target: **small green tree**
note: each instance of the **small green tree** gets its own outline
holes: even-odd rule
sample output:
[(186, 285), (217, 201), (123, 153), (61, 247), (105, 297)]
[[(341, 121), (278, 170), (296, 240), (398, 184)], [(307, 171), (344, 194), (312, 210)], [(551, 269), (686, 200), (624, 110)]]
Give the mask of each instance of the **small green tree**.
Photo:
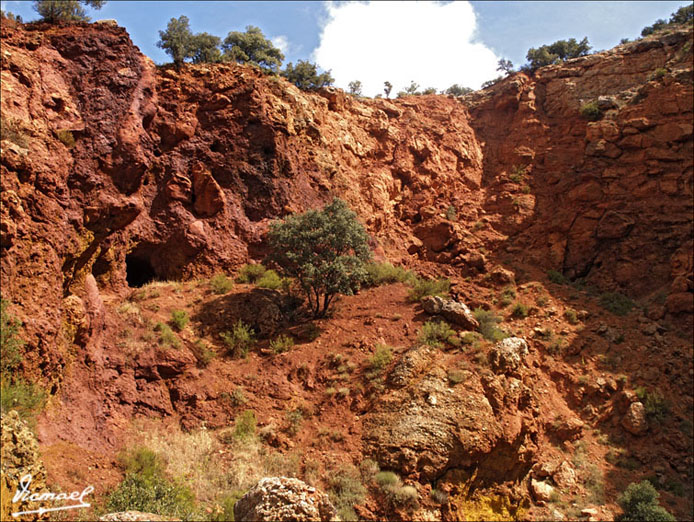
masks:
[(221, 39), (218, 37), (205, 32), (194, 35), (191, 40), (190, 43), (189, 53), (192, 59), (192, 62), (196, 64), (203, 63), (216, 63), (222, 61), (222, 55), (219, 47), (221, 43)]
[(549, 45), (544, 45), (536, 49), (532, 48), (528, 50), (526, 57), (529, 63), (527, 67), (531, 70), (544, 66), (561, 62), (569, 59), (587, 55), (591, 49), (587, 37), (578, 42), (573, 38), (566, 40), (559, 40)]
[(41, 21), (52, 23), (56, 23), (62, 21), (89, 21), (90, 19), (86, 14), (84, 6), (88, 6), (95, 9), (100, 9), (105, 4), (105, 0), (34, 0), (33, 8), (41, 17)]
[(357, 96), (361, 96), (362, 92), (362, 85), (361, 81), (357, 80), (353, 81), (348, 84), (349, 92), (351, 94)]
[(265, 71), (277, 74), (284, 58), (284, 54), (269, 41), (258, 27), (250, 26), (246, 26), (246, 32), (233, 31), (229, 33), (222, 44), (222, 48), (224, 52), (224, 58), (239, 63), (248, 63), (256, 65)]
[(645, 480), (639, 483), (631, 483), (618, 499), (618, 503), (625, 512), (614, 519), (620, 522), (673, 522), (677, 519), (658, 504), (659, 494), (649, 481)]
[(384, 84), (384, 91), (386, 98), (389, 98), (390, 93), (391, 93), (393, 87), (391, 83), (389, 81), (385, 81)]
[(498, 71), (502, 71), (509, 75), (513, 72), (514, 68), (513, 64), (510, 60), (501, 58), (498, 62), (498, 66), (496, 70)]
[(311, 90), (316, 89), (330, 85), (334, 82), (334, 78), (330, 75), (330, 71), (319, 74), (317, 68), (316, 64), (303, 60), (299, 60), (295, 67), (291, 62), (286, 65), (285, 70), (280, 74), (289, 81), (301, 89), (306, 90)]
[(315, 317), (324, 317), (337, 294), (351, 295), (367, 278), (366, 263), (371, 257), (371, 252), (368, 246), (368, 236), (356, 217), (344, 201), (336, 198), (321, 210), (311, 210), (303, 214), (291, 216), (281, 222), (270, 224), (269, 239), (273, 252), (271, 259), (277, 264), (284, 275), (295, 278), (306, 295), (310, 306)]
[(407, 87), (404, 89), (405, 94), (410, 95), (414, 95), (418, 94), (419, 84), (411, 80), (411, 84)]
[(175, 65), (178, 69), (183, 64), (184, 60), (191, 57), (192, 46), (194, 37), (190, 29), (188, 16), (182, 15), (177, 19), (172, 17), (167, 26), (166, 31), (159, 31), (160, 40), (156, 45), (172, 57)]

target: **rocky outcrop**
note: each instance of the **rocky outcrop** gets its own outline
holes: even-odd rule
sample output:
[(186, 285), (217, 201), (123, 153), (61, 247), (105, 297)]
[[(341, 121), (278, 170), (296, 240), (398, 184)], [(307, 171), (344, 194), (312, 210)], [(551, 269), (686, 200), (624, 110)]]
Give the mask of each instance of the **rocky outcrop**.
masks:
[(282, 477), (273, 477), (262, 479), (241, 498), (234, 506), (234, 516), (237, 521), (311, 521), (320, 522), (339, 521), (336, 511), (326, 495), (298, 479)]
[(469, 308), (464, 304), (451, 299), (447, 299), (437, 296), (428, 296), (421, 301), (422, 307), (427, 313), (434, 315), (441, 315), (450, 322), (468, 330), (475, 330), (479, 327), (479, 323)]

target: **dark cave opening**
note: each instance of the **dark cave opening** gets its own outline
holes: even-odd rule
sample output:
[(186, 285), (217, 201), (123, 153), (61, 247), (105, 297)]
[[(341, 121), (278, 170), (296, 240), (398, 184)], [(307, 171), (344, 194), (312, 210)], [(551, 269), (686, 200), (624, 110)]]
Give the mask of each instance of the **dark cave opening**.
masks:
[(126, 255), (126, 281), (130, 287), (141, 287), (155, 279), (156, 273), (149, 260), (132, 254)]

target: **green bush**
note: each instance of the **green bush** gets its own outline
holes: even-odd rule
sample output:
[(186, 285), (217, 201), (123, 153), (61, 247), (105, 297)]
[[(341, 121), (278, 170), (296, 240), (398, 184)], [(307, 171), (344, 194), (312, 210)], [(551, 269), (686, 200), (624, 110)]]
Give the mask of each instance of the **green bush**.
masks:
[(416, 275), (412, 272), (401, 267), (396, 267), (388, 262), (382, 263), (371, 262), (366, 265), (367, 279), (366, 284), (374, 286), (377, 286), (399, 282), (404, 283), (409, 283), (416, 280)]
[(501, 322), (501, 318), (497, 316), (491, 311), (487, 311), (481, 308), (474, 309), (474, 315), (480, 324), (478, 331), (486, 340), (493, 342), (497, 342), (509, 336), (507, 333), (497, 327), (497, 324)]
[(293, 347), (295, 343), (293, 338), (285, 334), (281, 334), (275, 339), (270, 341), (269, 346), (272, 351), (276, 354), (283, 353), (289, 351)]
[(509, 285), (502, 290), (501, 297), (499, 302), (500, 306), (504, 307), (510, 305), (516, 297), (516, 291), (513, 286)]
[(408, 299), (412, 302), (417, 302), (428, 296), (447, 296), (450, 290), (450, 281), (447, 279), (429, 280), (429, 279), (418, 278), (413, 282), (413, 286), (408, 295)]
[(634, 306), (633, 301), (620, 293), (612, 292), (610, 293), (604, 293), (599, 296), (599, 304), (604, 308), (614, 314), (620, 316), (627, 316)]
[(231, 332), (227, 331), (221, 333), (220, 335), (227, 347), (229, 355), (235, 358), (245, 358), (249, 350), (255, 345), (256, 341), (255, 335), (252, 329), (240, 320), (238, 320), (234, 325)]
[(195, 341), (191, 350), (196, 358), (200, 367), (207, 367), (211, 361), (216, 355), (216, 353), (208, 347), (207, 343), (201, 339)]
[(592, 121), (596, 121), (602, 118), (602, 112), (598, 106), (597, 101), (591, 101), (581, 106), (580, 111), (581, 116), (585, 119)]
[(189, 487), (178, 481), (168, 479), (164, 476), (156, 475), (149, 477), (136, 473), (126, 475), (125, 479), (118, 486), (109, 496), (106, 505), (106, 510), (110, 512), (121, 512), (134, 510), (143, 512), (156, 513), (163, 516), (179, 517), (184, 520), (196, 520), (196, 508), (193, 493)]
[(217, 503), (216, 510), (213, 512), (210, 520), (213, 522), (235, 522), (234, 508), (235, 504), (245, 495), (245, 492), (236, 490), (229, 494), (224, 495)]
[(250, 410), (246, 410), (235, 420), (234, 435), (238, 440), (244, 440), (254, 437), (256, 432), (257, 420), (254, 411)]
[(28, 421), (30, 426), (34, 427), (36, 417), (41, 411), (44, 405), (46, 398), (46, 392), (36, 384), (25, 381), (17, 376), (12, 382), (8, 380), (3, 382), (0, 389), (0, 410), (3, 414), (13, 410), (17, 410), (21, 417)]
[(173, 327), (179, 332), (183, 330), (189, 321), (188, 313), (183, 310), (173, 310), (171, 313), (171, 318), (170, 322)]
[(381, 471), (374, 476), (374, 480), (379, 486), (383, 488), (389, 486), (400, 485), (400, 478), (395, 473), (388, 471)]
[(368, 363), (371, 371), (374, 374), (382, 372), (392, 360), (392, 348), (383, 344), (376, 344), (374, 355), (370, 358)]
[[(418, 337), (418, 343), (437, 348), (441, 348), (444, 342), (449, 342), (453, 338), (457, 338), (456, 332), (445, 322), (432, 320), (425, 323), (420, 330)], [(453, 341), (454, 344), (457, 341)]]
[(527, 306), (517, 301), (512, 308), (511, 313), (512, 317), (516, 318), (521, 319), (527, 318), (529, 311)]
[(264, 288), (268, 289), (275, 290), (282, 288), (284, 283), (283, 279), (278, 275), (276, 271), (272, 270), (267, 270), (257, 281), (256, 283), (259, 288)]
[(240, 270), (236, 278), (236, 282), (240, 283), (251, 284), (255, 283), (267, 272), (267, 268), (261, 264), (245, 264)]
[(570, 308), (569, 308), (565, 310), (564, 315), (565, 318), (569, 324), (574, 325), (578, 324), (579, 321), (578, 318), (576, 311)]
[(284, 276), (294, 278), (302, 288), (315, 317), (324, 317), (338, 294), (352, 295), (367, 279), (366, 264), (370, 259), (369, 238), (364, 228), (344, 201), (335, 198), (332, 203), (319, 210), (312, 210), (300, 215), (294, 215), (281, 222), (271, 223), (268, 235), (273, 254), (272, 258), (280, 268)]
[(299, 60), (295, 66), (291, 61), (280, 74), (299, 88), (305, 90), (315, 90), (332, 84), (334, 81), (330, 70), (319, 74), (317, 65), (311, 62), (304, 60)]
[(161, 322), (157, 322), (154, 327), (155, 331), (159, 332), (159, 344), (165, 346), (176, 348), (180, 348), (181, 343), (177, 335), (173, 331), (167, 324)]
[(555, 270), (549, 270), (547, 273), (548, 278), (552, 283), (559, 284), (565, 284), (567, 283), (567, 279), (565, 278), (563, 274)]
[(614, 519), (619, 522), (639, 522), (643, 521), (666, 522), (673, 522), (677, 519), (658, 504), (659, 494), (649, 481), (645, 480), (639, 483), (631, 483), (618, 499), (618, 503), (624, 512)]
[(233, 281), (223, 274), (217, 274), (210, 279), (210, 287), (214, 293), (220, 295), (228, 293), (233, 287)]
[(651, 421), (657, 423), (662, 423), (670, 411), (670, 405), (669, 403), (658, 390), (649, 391), (643, 387), (637, 387), (635, 390), (636, 395), (644, 405), (647, 417)]
[(482, 337), (478, 332), (464, 332), (460, 337), (462, 345), (469, 346), (475, 348), (479, 347), (480, 341)]

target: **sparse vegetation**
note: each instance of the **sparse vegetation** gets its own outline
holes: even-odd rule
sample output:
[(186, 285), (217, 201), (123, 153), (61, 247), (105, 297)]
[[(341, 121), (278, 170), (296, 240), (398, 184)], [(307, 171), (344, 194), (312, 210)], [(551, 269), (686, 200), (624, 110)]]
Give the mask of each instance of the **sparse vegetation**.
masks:
[(19, 120), (14, 118), (2, 117), (0, 120), (0, 140), (8, 140), (23, 148), (28, 148), (29, 144), (29, 140), (25, 130)]
[(568, 282), (564, 275), (561, 273), (555, 270), (549, 270), (547, 273), (548, 278), (552, 283), (559, 284), (565, 284)]
[(263, 276), (267, 272), (267, 268), (261, 264), (246, 264), (240, 269), (238, 274), (236, 278), (236, 283), (252, 284), (257, 283)]
[(478, 331), (486, 340), (493, 342), (497, 342), (509, 336), (508, 334), (496, 326), (501, 322), (501, 318), (495, 315), (492, 311), (488, 311), (481, 308), (474, 309), (474, 315), (480, 324)]
[(189, 317), (187, 312), (183, 310), (173, 310), (171, 313), (171, 317), (170, 322), (174, 329), (180, 332), (185, 328), (189, 321)]
[(426, 322), (421, 328), (418, 337), (418, 342), (432, 347), (439, 348), (443, 347), (443, 343), (450, 342), (451, 338), (456, 338), (457, 336), (456, 332), (446, 322), (432, 320)]
[(201, 339), (197, 339), (193, 344), (191, 348), (192, 353), (196, 358), (200, 367), (207, 367), (216, 354), (213, 350), (211, 350), (205, 341)]
[(517, 294), (515, 288), (511, 285), (505, 287), (502, 291), (499, 302), (500, 306), (505, 307), (511, 304), (514, 300)]
[(409, 291), (408, 298), (411, 302), (417, 302), (428, 296), (447, 296), (450, 290), (450, 280), (444, 279), (433, 280), (421, 278), (417, 278), (413, 284), (413, 288)]
[(596, 121), (602, 118), (602, 112), (597, 103), (597, 101), (592, 101), (582, 105), (580, 109), (580, 113), (582, 117), (590, 121)]
[(220, 273), (221, 274), (217, 274), (210, 279), (210, 287), (214, 293), (220, 295), (228, 293), (233, 287), (233, 281), (225, 275)]
[(236, 419), (234, 427), (234, 435), (236, 439), (244, 440), (255, 436), (256, 432), (257, 420), (254, 411), (250, 410), (246, 410), (239, 416)]
[(278, 275), (276, 271), (272, 270), (267, 270), (257, 281), (256, 283), (259, 288), (263, 288), (268, 289), (275, 290), (279, 289), (283, 287), (283, 279)]
[(453, 385), (457, 385), (465, 380), (465, 372), (458, 370), (449, 370), (447, 375), (449, 382)]
[(449, 205), (446, 210), (446, 214), (445, 212), (446, 218), (450, 221), (456, 221), (457, 219), (457, 210), (455, 206), (453, 205)]
[(377, 286), (399, 282), (404, 283), (409, 283), (418, 279), (414, 273), (399, 266), (395, 266), (387, 262), (382, 263), (372, 262), (366, 265), (367, 279), (366, 284)]
[(634, 390), (637, 396), (644, 405), (647, 417), (651, 421), (655, 423), (662, 423), (670, 412), (670, 404), (663, 396), (659, 390), (648, 390), (643, 387), (638, 387)]
[(269, 346), (273, 353), (278, 354), (286, 352), (290, 350), (294, 345), (294, 339), (290, 336), (282, 334), (270, 341)]
[(56, 133), (57, 138), (69, 149), (72, 149), (75, 145), (75, 139), (73, 133), (69, 130), (58, 130)]
[(177, 335), (173, 331), (167, 324), (161, 322), (157, 322), (154, 326), (154, 330), (159, 333), (159, 337), (158, 341), (160, 345), (168, 347), (180, 348), (181, 343)]
[(338, 513), (340, 520), (346, 521), (355, 521), (359, 519), (354, 511), (353, 506), (360, 503), (365, 499), (367, 491), (362, 483), (359, 471), (353, 466), (345, 466), (328, 475), (328, 493), (330, 498)]
[(570, 325), (575, 325), (579, 323), (578, 317), (576, 311), (570, 308), (567, 308), (564, 313), (564, 317)]
[(627, 316), (634, 306), (634, 304), (632, 300), (622, 294), (614, 292), (600, 294), (599, 302), (602, 307), (614, 314), (620, 316)]
[(528, 307), (520, 302), (516, 302), (513, 306), (511, 310), (511, 316), (518, 319), (523, 319), (528, 317), (529, 311)]
[(392, 348), (384, 344), (377, 344), (375, 348), (374, 355), (369, 359), (368, 363), (371, 376), (379, 375), (388, 365), (392, 360)]
[(234, 325), (231, 332), (227, 331), (221, 333), (220, 336), (226, 345), (228, 350), (228, 354), (235, 358), (245, 358), (249, 350), (255, 345), (256, 341), (255, 334), (251, 328), (240, 320), (238, 320)]

